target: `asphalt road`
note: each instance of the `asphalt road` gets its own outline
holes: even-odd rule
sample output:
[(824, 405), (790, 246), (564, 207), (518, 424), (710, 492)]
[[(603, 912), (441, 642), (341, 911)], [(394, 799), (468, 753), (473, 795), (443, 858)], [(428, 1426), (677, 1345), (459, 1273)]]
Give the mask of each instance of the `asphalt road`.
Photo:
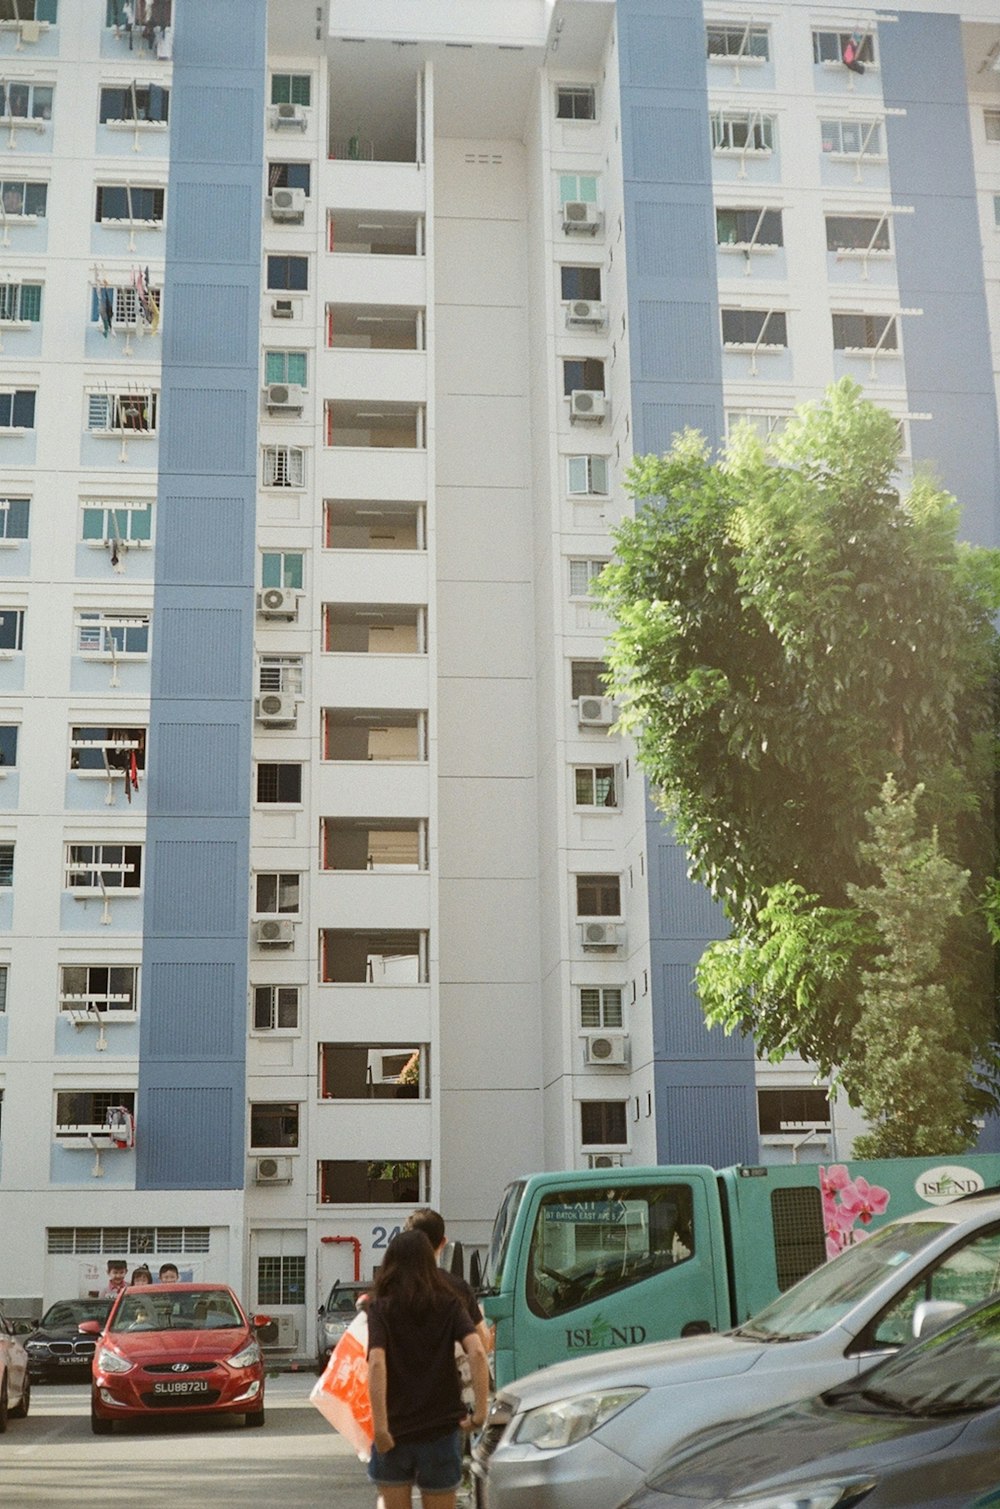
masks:
[(306, 1400), (315, 1376), (305, 1372), (269, 1378), (266, 1396), (267, 1422), (262, 1430), (246, 1430), (240, 1416), (227, 1420), (159, 1420), (116, 1426), (111, 1438), (92, 1436), (89, 1415), (89, 1388), (85, 1383), (35, 1385), (28, 1419), (12, 1419), (0, 1441), (0, 1501), (5, 1509), (19, 1509), (23, 1506), (127, 1506), (132, 1509), (243, 1509), (253, 1506), (292, 1509), (375, 1509), (375, 1494), (366, 1481), (365, 1470), (344, 1441)]

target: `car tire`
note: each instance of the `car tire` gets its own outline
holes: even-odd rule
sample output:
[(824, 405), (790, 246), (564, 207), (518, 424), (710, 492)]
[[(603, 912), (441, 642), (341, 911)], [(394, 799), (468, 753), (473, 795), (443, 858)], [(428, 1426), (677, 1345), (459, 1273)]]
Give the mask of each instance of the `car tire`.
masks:
[(5, 1376), (0, 1387), (0, 1435), (6, 1431), (7, 1427), (9, 1411), (8, 1406), (8, 1393), (7, 1378)]
[(263, 1427), (265, 1423), (265, 1410), (263, 1405), (258, 1409), (244, 1414), (244, 1425), (247, 1427)]
[(25, 1418), (29, 1414), (31, 1393), (31, 1381), (26, 1372), (23, 1382), (21, 1398), (18, 1406), (9, 1408), (9, 1416), (16, 1418)]
[(94, 1404), (92, 1400), (91, 1415), (91, 1430), (94, 1435), (111, 1435), (113, 1428), (113, 1420), (102, 1418), (97, 1412)]

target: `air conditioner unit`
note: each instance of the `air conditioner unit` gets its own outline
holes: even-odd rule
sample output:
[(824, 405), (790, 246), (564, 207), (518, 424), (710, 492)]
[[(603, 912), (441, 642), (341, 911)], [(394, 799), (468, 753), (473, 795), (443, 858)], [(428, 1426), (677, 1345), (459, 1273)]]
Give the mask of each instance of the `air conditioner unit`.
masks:
[(626, 1065), (628, 1058), (628, 1044), (627, 1035), (623, 1033), (588, 1034), (584, 1043), (584, 1058), (586, 1064), (591, 1065), (620, 1067)]
[(255, 941), (261, 946), (290, 946), (294, 941), (294, 925), (290, 920), (275, 918), (259, 920), (255, 925), (254, 932)]
[(606, 323), (606, 308), (604, 304), (587, 300), (574, 300), (568, 306), (566, 312), (566, 324), (570, 327), (603, 327)]
[(271, 309), (272, 318), (277, 319), (290, 319), (294, 318), (294, 310), (293, 301), (289, 299), (279, 299), (272, 302)]
[(294, 726), (297, 721), (297, 704), (294, 694), (266, 693), (256, 699), (255, 708), (255, 720), (265, 726)]
[(594, 203), (569, 201), (562, 206), (562, 221), (564, 232), (595, 235), (603, 223), (603, 213)]
[(303, 388), (297, 384), (273, 383), (268, 385), (266, 393), (266, 405), (269, 413), (282, 412), (289, 412), (301, 413), (304, 407)]
[(592, 1169), (615, 1168), (623, 1166), (623, 1154), (593, 1153), (588, 1155), (588, 1167)]
[(299, 599), (297, 593), (293, 590), (277, 588), (266, 588), (257, 593), (257, 611), (263, 618), (293, 620), (298, 616)]
[(270, 209), (272, 221), (301, 223), (304, 218), (306, 199), (305, 189), (299, 188), (274, 187), (271, 194)]
[(268, 1325), (261, 1328), (257, 1333), (261, 1345), (269, 1349), (292, 1351), (298, 1347), (298, 1331), (292, 1316), (284, 1315), (272, 1316)]
[(618, 949), (624, 942), (625, 929), (623, 923), (588, 920), (580, 924), (583, 949), (590, 951), (605, 951)]
[(273, 125), (280, 128), (293, 127), (305, 131), (307, 122), (304, 108), (300, 105), (289, 103), (283, 103), (273, 107), (271, 119)]
[(587, 696), (579, 698), (577, 712), (579, 727), (609, 727), (615, 722), (615, 705), (611, 698)]
[(596, 390), (573, 390), (570, 395), (570, 422), (600, 422), (605, 419), (607, 412), (607, 401), (604, 393)]
[[(290, 1157), (263, 1156), (256, 1159), (255, 1174), (255, 1183), (292, 1183), (292, 1161)], [(279, 1317), (279, 1321), (284, 1318), (291, 1323), (291, 1317)]]

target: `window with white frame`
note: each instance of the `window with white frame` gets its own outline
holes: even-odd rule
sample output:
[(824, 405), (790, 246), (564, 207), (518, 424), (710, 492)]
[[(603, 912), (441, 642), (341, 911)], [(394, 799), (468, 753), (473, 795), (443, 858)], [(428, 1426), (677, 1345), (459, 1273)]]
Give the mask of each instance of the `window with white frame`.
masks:
[(14, 852), (15, 846), (13, 842), (0, 842), (0, 889), (11, 889), (13, 882)]
[(162, 187), (143, 186), (128, 184), (100, 184), (96, 189), (94, 218), (96, 223), (123, 223), (131, 225), (142, 224), (156, 227), (164, 221), (165, 191)]
[(606, 662), (602, 660), (573, 660), (571, 664), (571, 693), (573, 701), (583, 697), (604, 697), (608, 695), (605, 680), (608, 669)]
[(711, 143), (715, 152), (768, 153), (774, 150), (775, 130), (775, 118), (756, 111), (718, 111), (711, 116)]
[(856, 251), (867, 252), (890, 252), (889, 215), (826, 215), (825, 219), (827, 250), (835, 252)]
[(10, 770), (17, 768), (17, 758), (19, 727), (15, 724), (0, 724), (0, 770)]
[(1000, 109), (985, 109), (983, 114), (985, 137), (988, 142), (995, 143), (1000, 143)]
[(0, 24), (9, 23), (16, 25), (26, 20), (34, 20), (50, 24), (55, 24), (57, 13), (57, 0), (0, 0)]
[(299, 1107), (297, 1103), (273, 1102), (251, 1102), (250, 1107), (250, 1133), (249, 1144), (252, 1149), (271, 1148), (297, 1148), (299, 1143)]
[(827, 155), (878, 158), (883, 157), (882, 123), (873, 119), (833, 119), (820, 121), (822, 152)]
[(826, 63), (843, 64), (846, 57), (863, 64), (874, 65), (876, 61), (874, 38), (871, 33), (861, 36), (855, 33), (826, 30), (814, 30), (812, 35), (814, 64)]
[(92, 432), (140, 434), (154, 434), (158, 426), (158, 393), (153, 390), (129, 390), (119, 391), (102, 390), (89, 393), (87, 404), (87, 429)]
[(142, 870), (142, 846), (135, 844), (105, 843), (68, 843), (66, 847), (65, 886), (70, 891), (101, 894), (113, 890), (137, 890), (141, 888)]
[(599, 179), (597, 175), (587, 174), (560, 174), (559, 179), (559, 189), (560, 207), (571, 201), (598, 204), (598, 191)]
[(267, 175), (268, 193), (271, 194), (275, 188), (301, 188), (308, 197), (310, 193), (310, 164), (306, 162), (294, 162), (272, 161), (268, 163)]
[(169, 116), (169, 89), (158, 83), (141, 83), (133, 81), (127, 85), (102, 87), (100, 91), (99, 110), (99, 121), (104, 124), (111, 123), (127, 123), (166, 124)]
[(270, 103), (274, 105), (281, 104), (296, 104), (308, 107), (311, 103), (311, 76), (307, 74), (283, 73), (274, 73), (271, 77)]
[(615, 765), (583, 765), (574, 767), (574, 795), (575, 805), (580, 808), (608, 810), (619, 808), (619, 771)]
[(622, 917), (621, 876), (617, 874), (576, 875), (576, 915), (581, 918), (600, 917)]
[(267, 350), (265, 354), (264, 367), (264, 381), (266, 386), (273, 383), (284, 384), (293, 384), (307, 388), (307, 357), (305, 352), (297, 351)]
[(834, 349), (844, 351), (861, 351), (870, 352), (876, 349), (895, 352), (898, 347), (898, 333), (896, 317), (892, 315), (851, 313), (832, 313)]
[(289, 762), (263, 762), (258, 762), (256, 774), (256, 802), (263, 804), (300, 804), (302, 800), (302, 764)]
[(266, 289), (271, 292), (304, 291), (308, 289), (308, 258), (304, 256), (281, 254), (267, 255), (266, 264)]
[(9, 965), (5, 964), (0, 964), (0, 1014), (6, 1013), (9, 972)]
[(577, 120), (592, 121), (596, 119), (596, 93), (594, 85), (558, 85), (556, 92), (556, 118), (560, 120)]
[(585, 390), (601, 392), (605, 391), (605, 364), (602, 360), (594, 358), (564, 359), (562, 363), (563, 371), (563, 393), (568, 396), (575, 391)]
[(262, 483), (263, 487), (282, 488), (304, 488), (304, 478), (305, 466), (303, 450), (297, 447), (281, 446), (265, 446), (262, 455)]
[(261, 557), (261, 588), (279, 588), (289, 590), (301, 590), (303, 586), (304, 564), (304, 554), (300, 552), (288, 552), (264, 551)]
[(706, 29), (707, 57), (712, 60), (744, 61), (748, 59), (766, 61), (769, 57), (769, 35), (767, 27), (736, 23), (709, 24)]
[(778, 348), (787, 346), (787, 329), (785, 312), (773, 310), (753, 310), (733, 308), (722, 308), (721, 313), (723, 343), (727, 346), (769, 347)]
[(573, 559), (569, 561), (569, 582), (571, 599), (593, 601), (592, 588), (604, 567), (608, 562), (608, 558), (598, 558), (594, 559)]
[(23, 645), (25, 610), (0, 607), (0, 652), (22, 651)]
[(105, 1132), (108, 1114), (114, 1107), (123, 1107), (130, 1115), (134, 1115), (135, 1092), (131, 1090), (113, 1089), (91, 1090), (77, 1089), (56, 1092), (55, 1135), (60, 1139), (80, 1138), (87, 1141), (90, 1135)]
[(258, 985), (253, 987), (253, 1030), (258, 1032), (293, 1031), (299, 1028), (299, 1003), (300, 987), (296, 985)]
[(31, 501), (29, 497), (0, 496), (0, 539), (11, 541), (28, 539), (31, 505)]
[(40, 321), (42, 287), (41, 283), (23, 282), (0, 283), (0, 323), (9, 324), (34, 323)]
[(993, 200), (994, 222), (996, 227), (1000, 230), (1000, 194), (993, 194)]
[(623, 1146), (627, 1145), (627, 1102), (623, 1100), (610, 1101), (580, 1101), (581, 1123), (581, 1142), (584, 1147)]
[(265, 654), (260, 657), (258, 668), (258, 689), (260, 693), (279, 692), (302, 694), (304, 663), (301, 655)]
[(91, 322), (100, 325), (105, 332), (112, 330), (131, 330), (158, 326), (163, 292), (159, 287), (147, 286), (143, 277), (140, 286), (135, 283), (116, 285), (102, 284), (91, 289)]
[(10, 176), (0, 179), (0, 224), (12, 218), (45, 218), (47, 209), (47, 183), (27, 180)]
[(0, 119), (10, 122), (29, 120), (42, 123), (52, 119), (54, 89), (52, 85), (37, 83), (27, 80), (0, 79)]
[(150, 621), (148, 613), (120, 614), (98, 611), (79, 611), (76, 620), (77, 638), (76, 649), (82, 655), (100, 659), (145, 658), (149, 651), (149, 629)]
[(623, 1004), (624, 993), (622, 986), (580, 986), (578, 992), (580, 1026), (585, 1029), (602, 1029), (622, 1028), (624, 1023)]
[(70, 729), (69, 767), (72, 771), (104, 774), (131, 771), (138, 773), (145, 769), (147, 730), (143, 727), (76, 725)]
[(584, 265), (563, 265), (560, 269), (560, 290), (562, 299), (568, 301), (585, 300), (599, 303), (602, 296), (602, 275), (601, 266), (594, 264)]
[(85, 498), (81, 502), (81, 539), (86, 542), (148, 545), (151, 539), (152, 501), (139, 499), (102, 500)]
[(62, 1012), (97, 1012), (110, 1014), (123, 1013), (133, 1014), (136, 1012), (139, 965), (83, 964), (62, 965), (60, 969), (59, 1003)]
[(0, 430), (34, 430), (36, 392), (32, 389), (10, 389), (0, 392)]
[(790, 416), (782, 412), (751, 409), (727, 409), (725, 415), (727, 436), (731, 436), (738, 425), (747, 424), (765, 441), (782, 432)]
[(298, 915), (300, 911), (301, 875), (293, 872), (261, 872), (255, 875), (254, 892), (255, 914), (259, 916), (279, 916)]
[(756, 206), (744, 208), (717, 207), (716, 215), (717, 245), (722, 246), (733, 246), (741, 248), (767, 248), (783, 246), (782, 210)]
[(608, 495), (609, 462), (606, 456), (597, 455), (567, 456), (567, 492), (573, 496), (591, 496), (604, 497)]

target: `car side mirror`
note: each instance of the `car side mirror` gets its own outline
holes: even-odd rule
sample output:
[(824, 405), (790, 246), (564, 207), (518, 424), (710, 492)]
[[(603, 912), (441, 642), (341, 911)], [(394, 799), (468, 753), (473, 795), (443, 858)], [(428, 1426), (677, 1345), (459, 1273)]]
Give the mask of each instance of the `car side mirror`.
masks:
[(99, 1336), (103, 1329), (102, 1323), (96, 1320), (86, 1320), (79, 1323), (77, 1328), (78, 1332), (88, 1335)]
[(927, 1336), (941, 1329), (951, 1320), (964, 1313), (966, 1306), (958, 1302), (940, 1301), (919, 1301), (914, 1310), (912, 1322), (912, 1330), (914, 1338)]

